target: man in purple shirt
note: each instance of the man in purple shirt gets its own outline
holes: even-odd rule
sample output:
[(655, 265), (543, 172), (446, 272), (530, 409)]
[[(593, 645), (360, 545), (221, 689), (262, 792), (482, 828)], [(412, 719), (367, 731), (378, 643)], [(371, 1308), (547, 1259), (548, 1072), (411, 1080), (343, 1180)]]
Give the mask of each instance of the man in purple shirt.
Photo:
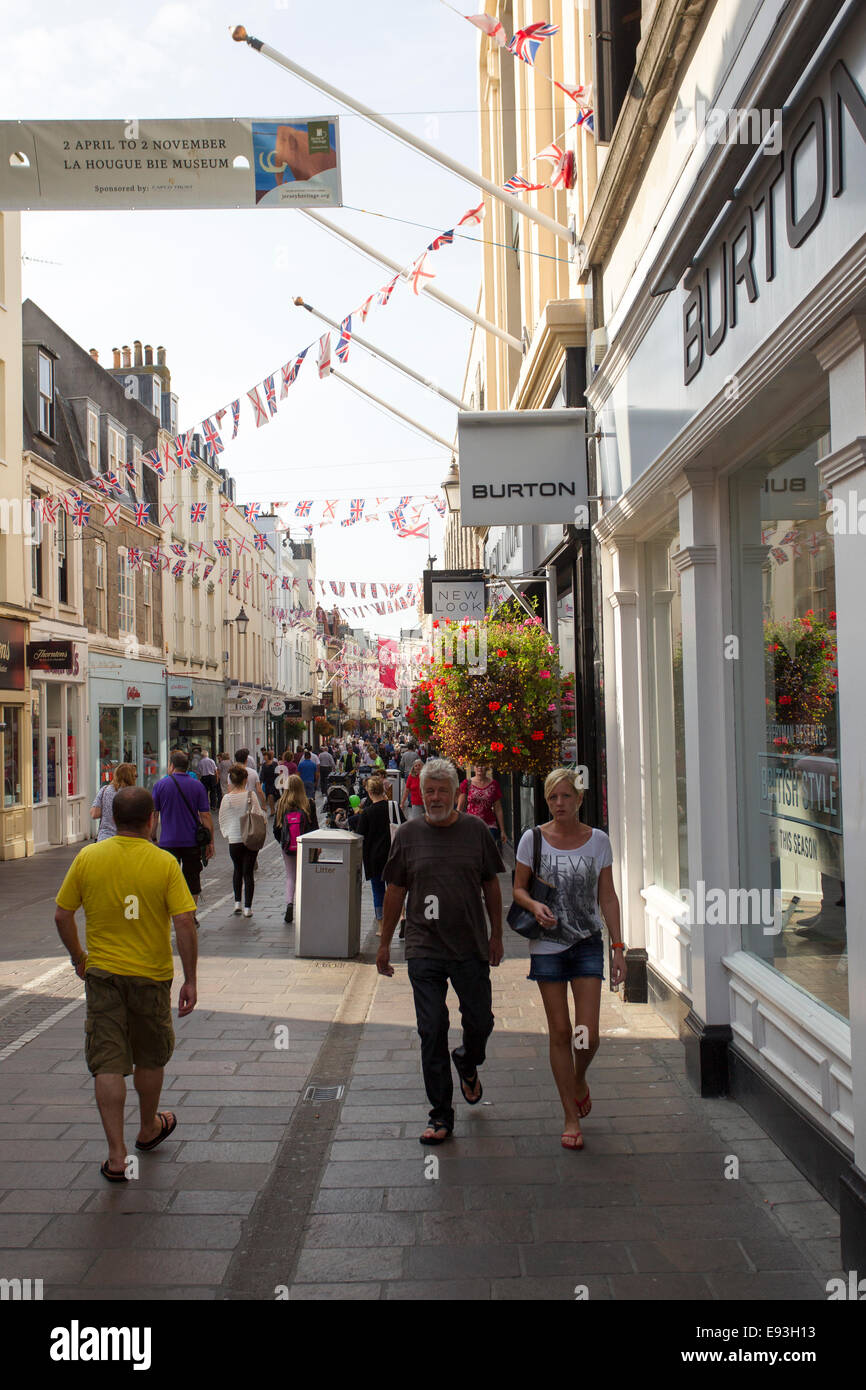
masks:
[[(199, 780), (188, 774), (188, 754), (177, 748), (170, 753), (170, 773), (156, 783), (152, 790), (153, 804), (159, 815), (159, 847), (174, 855), (180, 864), (190, 892), (197, 903), (201, 892), (201, 870), (204, 863), (214, 855), (213, 826), (207, 790)], [(202, 825), (209, 834), (209, 843), (204, 847), (198, 843), (198, 830)], [(156, 828), (152, 838), (157, 842)]]

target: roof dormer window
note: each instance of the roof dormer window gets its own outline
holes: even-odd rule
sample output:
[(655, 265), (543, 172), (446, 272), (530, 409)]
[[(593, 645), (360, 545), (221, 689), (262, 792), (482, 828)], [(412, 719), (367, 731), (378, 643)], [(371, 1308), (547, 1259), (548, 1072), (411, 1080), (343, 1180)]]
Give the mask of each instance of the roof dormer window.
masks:
[(53, 439), (55, 436), (55, 391), (54, 358), (46, 352), (40, 350), (38, 356), (38, 427), (41, 434)]

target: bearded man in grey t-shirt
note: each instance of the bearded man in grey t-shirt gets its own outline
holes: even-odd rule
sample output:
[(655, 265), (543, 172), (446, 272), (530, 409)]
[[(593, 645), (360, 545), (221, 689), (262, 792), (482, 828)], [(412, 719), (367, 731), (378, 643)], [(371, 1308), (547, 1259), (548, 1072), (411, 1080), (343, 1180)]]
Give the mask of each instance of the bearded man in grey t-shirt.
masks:
[[(440, 758), (427, 761), (420, 776), (425, 815), (401, 826), (395, 834), (383, 875), (387, 884), (377, 968), (381, 975), (393, 976), (389, 947), (407, 894), (405, 946), (409, 977), (413, 989), (425, 1087), (431, 1106), (428, 1127), (420, 1137), (421, 1144), (438, 1145), (454, 1131), (452, 1059), (457, 1070), (466, 1103), (476, 1105), (483, 1095), (477, 1068), (485, 1061), (485, 1044), (495, 1025), (491, 1006), (490, 965), (498, 966), (503, 957), (501, 893), (497, 877), (505, 868), (487, 827), (479, 818), (455, 811), (458, 780), (453, 764)], [(449, 979), (459, 998), (464, 1043), (448, 1055), (449, 1014), (445, 1002)], [(484, 907), (491, 926), (489, 939)]]

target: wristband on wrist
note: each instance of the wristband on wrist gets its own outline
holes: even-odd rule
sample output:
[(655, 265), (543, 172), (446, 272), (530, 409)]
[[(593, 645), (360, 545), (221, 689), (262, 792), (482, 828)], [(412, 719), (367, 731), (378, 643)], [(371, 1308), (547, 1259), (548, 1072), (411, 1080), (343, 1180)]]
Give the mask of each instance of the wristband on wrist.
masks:
[(623, 942), (616, 942), (611, 944), (611, 949), (614, 950), (622, 949), (622, 950), (626, 949), (626, 944)]

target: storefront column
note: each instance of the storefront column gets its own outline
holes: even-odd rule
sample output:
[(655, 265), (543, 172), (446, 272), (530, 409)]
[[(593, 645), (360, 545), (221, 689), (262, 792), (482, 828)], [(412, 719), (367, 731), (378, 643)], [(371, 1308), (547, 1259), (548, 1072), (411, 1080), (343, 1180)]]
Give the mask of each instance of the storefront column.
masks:
[[(715, 476), (705, 470), (687, 468), (673, 486), (679, 505), (681, 548), (671, 559), (681, 577), (683, 640), (683, 685), (685, 726), (689, 886), (699, 902), (697, 884), (702, 881), (707, 888), (727, 888), (732, 882), (733, 852), (727, 810), (734, 780), (730, 772), (733, 734), (727, 727), (724, 693), (727, 675), (724, 657), (716, 489)], [(729, 986), (722, 958), (739, 947), (739, 927), (691, 922), (692, 1006), (685, 1023), (686, 1068), (691, 1082), (702, 1096), (726, 1094), (728, 1084), (727, 1051), (732, 1035), (729, 1020)]]
[(834, 497), (834, 533), (838, 646), (841, 790), (845, 848), (849, 993), (852, 1063), (855, 1162), (840, 1183), (842, 1259), (845, 1269), (866, 1269), (866, 987), (866, 858), (861, 851), (866, 838), (864, 791), (866, 787), (866, 739), (863, 721), (863, 693), (866, 688), (866, 607), (863, 600), (864, 562), (866, 527), (866, 316), (852, 315), (817, 346), (816, 356), (829, 377), (832, 453), (820, 462), (824, 478)]
[[(625, 997), (628, 1002), (646, 1002), (647, 992), (644, 903), (641, 894), (644, 882), (644, 841), (642, 724), (637, 577), (638, 573), (637, 545), (633, 537), (618, 537), (607, 543), (612, 558), (611, 585), (608, 595), (613, 627), (613, 648), (616, 677), (614, 703), (607, 702), (608, 779), (610, 822), (614, 845), (619, 848), (620, 890), (624, 937), (628, 945)], [(614, 779), (616, 784), (616, 796), (611, 795)], [(616, 764), (611, 755), (616, 749)]]

